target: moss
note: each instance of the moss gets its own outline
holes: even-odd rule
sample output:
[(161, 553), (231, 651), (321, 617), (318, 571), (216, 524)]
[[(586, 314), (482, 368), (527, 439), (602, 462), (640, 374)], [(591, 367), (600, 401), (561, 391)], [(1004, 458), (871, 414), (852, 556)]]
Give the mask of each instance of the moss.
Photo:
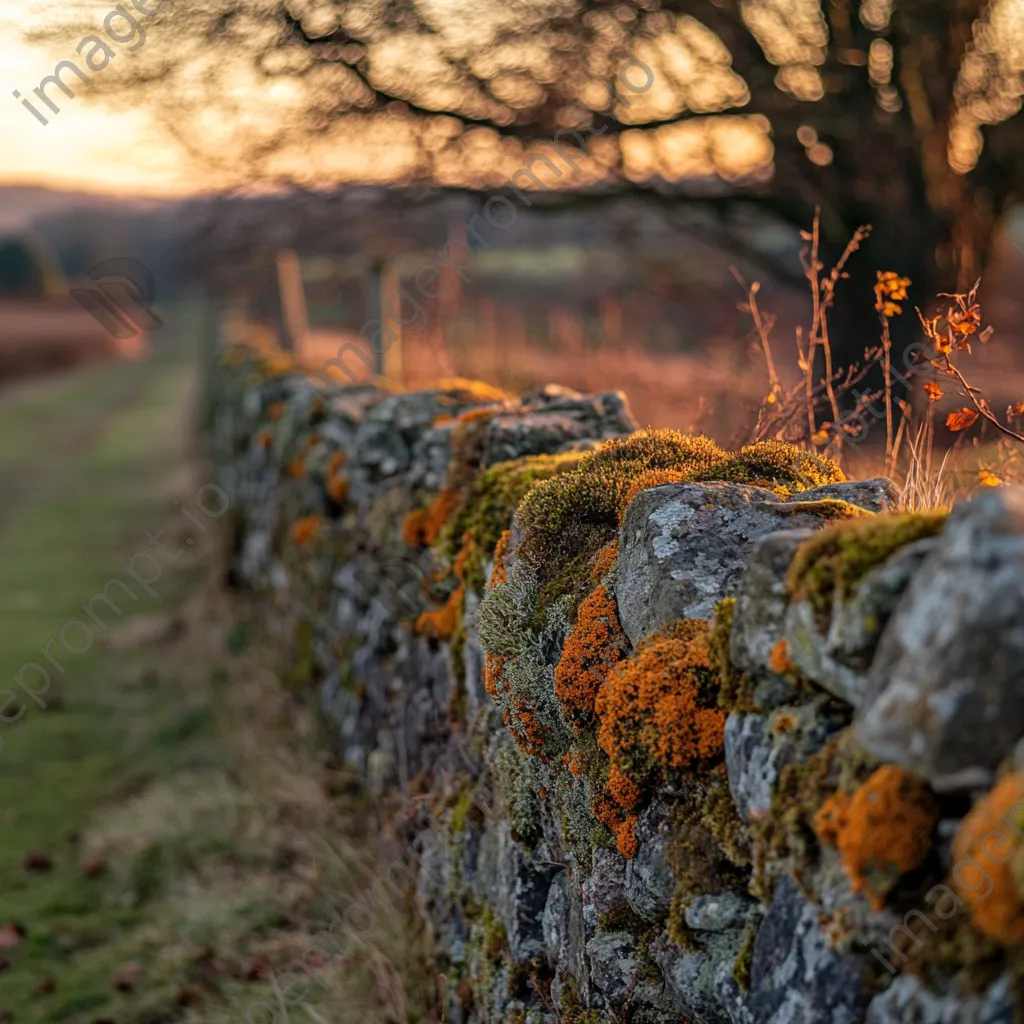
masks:
[(781, 516), (794, 516), (800, 514), (808, 514), (831, 520), (865, 519), (873, 517), (876, 513), (851, 503), (837, 499), (825, 499), (771, 503), (766, 502), (761, 506)]
[(751, 968), (758, 929), (758, 924), (752, 923), (746, 926), (740, 951), (733, 966), (732, 977), (742, 992), (747, 993), (750, 989), (750, 980)]
[(505, 739), (500, 748), (490, 758), (510, 821), (513, 838), (528, 850), (532, 850), (543, 837), (542, 820), (542, 810), (538, 796), (539, 787), (527, 759), (516, 745)]
[(711, 662), (719, 678), (718, 705), (727, 712), (748, 713), (757, 710), (754, 698), (754, 681), (748, 674), (735, 667), (731, 661), (730, 652), (731, 634), (735, 617), (736, 599), (728, 596), (715, 605), (710, 645)]
[(448, 523), (438, 534), (437, 549), (439, 560), (450, 565), (459, 551), (463, 535), (472, 533), (475, 548), (467, 566), (467, 585), (480, 592), (484, 585), (483, 572), (485, 559), (491, 555), (502, 535), (508, 529), (518, 505), (535, 484), (574, 469), (579, 463), (581, 456), (578, 452), (556, 455), (536, 455), (497, 464), (480, 472), (469, 485), (466, 494), (459, 499)]
[(828, 484), (843, 482), (846, 478), (837, 464), (812, 452), (804, 451), (789, 443), (776, 440), (765, 440), (746, 446), (706, 472), (694, 478), (702, 480), (724, 480), (763, 487), (774, 491), (783, 497)]
[(508, 949), (507, 933), (503, 924), (497, 920), (489, 906), (485, 906), (481, 915), (480, 923), (484, 935), (483, 953), (486, 958), (493, 962), (502, 962), (506, 957)]
[(463, 788), (452, 810), (450, 822), (452, 832), (460, 834), (465, 832), (471, 823), (478, 823), (483, 820), (483, 814), (474, 802), (474, 795), (469, 786)]
[(600, 932), (626, 932), (638, 938), (649, 930), (650, 924), (639, 917), (627, 903), (622, 903), (599, 915), (597, 919), (597, 927)]
[(842, 789), (837, 790), (819, 809), (815, 817), (815, 831), (821, 841), (838, 848), (854, 892), (865, 891), (877, 911), (884, 905), (885, 896), (895, 885), (900, 875), (912, 870), (922, 862), (930, 849), (932, 832), (938, 817), (938, 804), (922, 780), (916, 775), (893, 765), (884, 765), (876, 770), (857, 790), (852, 797)]
[(846, 598), (869, 571), (884, 562), (896, 551), (907, 544), (939, 533), (945, 521), (946, 513), (899, 513), (876, 515), (866, 519), (853, 519), (835, 523), (805, 541), (796, 551), (787, 578), (788, 589), (795, 598), (809, 601), (825, 625), (828, 621), (835, 596)]

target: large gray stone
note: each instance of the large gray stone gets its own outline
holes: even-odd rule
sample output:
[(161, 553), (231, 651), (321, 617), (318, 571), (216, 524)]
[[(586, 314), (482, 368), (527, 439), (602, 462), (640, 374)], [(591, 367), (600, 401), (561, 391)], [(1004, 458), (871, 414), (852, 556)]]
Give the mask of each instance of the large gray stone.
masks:
[(680, 617), (711, 620), (716, 602), (735, 593), (747, 563), (747, 557), (757, 540), (780, 529), (822, 526), (822, 519), (808, 514), (785, 515), (776, 510), (758, 510), (758, 502), (778, 502), (775, 494), (764, 489), (742, 484), (714, 482), (662, 485), (639, 493), (630, 504), (621, 531), (618, 585), (616, 589), (620, 618), (625, 632), (634, 645), (653, 632)]
[(904, 765), (941, 785), (948, 779), (977, 777), (978, 772), (996, 767), (1024, 733), (1024, 701), (1021, 697), (1024, 674), (1024, 487), (991, 489), (954, 508), (941, 535), (941, 542), (918, 569), (882, 636), (870, 673), (870, 686), (858, 715), (858, 737), (865, 748), (880, 759)]
[(666, 860), (666, 850), (669, 839), (669, 831), (664, 812), (658, 807), (651, 807), (639, 816), (636, 828), (638, 848), (634, 857), (626, 862), (624, 893), (630, 906), (642, 919), (657, 922), (668, 914), (675, 885), (675, 877)]
[(859, 1024), (868, 998), (860, 978), (860, 967), (854, 959), (837, 956), (828, 946), (819, 919), (820, 910), (800, 895), (793, 881), (787, 875), (776, 884), (771, 905), (758, 931), (751, 964), (750, 987), (746, 1000), (753, 1024)]

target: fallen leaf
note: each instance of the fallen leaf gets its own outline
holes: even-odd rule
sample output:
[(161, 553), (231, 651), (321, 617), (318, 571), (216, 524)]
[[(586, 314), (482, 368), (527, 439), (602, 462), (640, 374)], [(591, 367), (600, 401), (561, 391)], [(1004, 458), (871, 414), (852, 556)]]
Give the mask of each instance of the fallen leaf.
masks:
[(101, 874), (105, 871), (106, 867), (105, 861), (101, 858), (91, 858), (84, 863), (82, 868), (83, 874), (87, 877), (95, 877)]
[(24, 864), (24, 868), (29, 871), (40, 872), (47, 872), (53, 869), (53, 863), (51, 858), (47, 855), (40, 852), (31, 852), (25, 856)]
[(20, 944), (25, 933), (24, 929), (19, 925), (13, 922), (9, 922), (0, 929), (0, 949), (12, 949), (16, 947)]
[(979, 415), (976, 411), (966, 407), (964, 407), (954, 412), (950, 413), (946, 420), (946, 427), (952, 431), (957, 432), (969, 429), (978, 419)]

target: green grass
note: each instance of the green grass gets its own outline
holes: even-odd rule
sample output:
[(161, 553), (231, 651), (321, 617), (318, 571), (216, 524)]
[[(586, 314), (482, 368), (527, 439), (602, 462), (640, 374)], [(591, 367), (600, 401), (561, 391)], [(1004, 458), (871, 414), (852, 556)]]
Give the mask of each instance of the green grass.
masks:
[[(24, 717), (0, 729), (0, 922), (25, 929), (14, 949), (0, 949), (0, 1020), (28, 1024), (156, 1024), (242, 1021), (254, 998), (276, 999), (268, 972), (250, 969), (255, 958), (283, 973), (316, 934), (372, 881), (373, 855), (345, 841), (357, 821), (330, 797), (332, 773), (317, 756), (315, 720), (286, 695), (271, 671), (266, 641), (207, 584), (217, 558), (211, 533), (189, 548), (184, 539), (197, 533), (170, 499), (195, 510), (195, 489), (206, 481), (189, 457), (195, 351), (182, 343), (163, 345), (143, 362), (107, 364), (23, 386), (0, 394), (0, 479), (8, 483), (0, 510), (0, 676), (8, 682), (28, 660), (48, 666), (54, 681), (42, 709), (27, 701)], [(407, 911), (385, 915), (371, 941), (325, 978), (312, 1014), (292, 1007), (289, 1021), (424, 1021), (423, 1007), (404, 991), (422, 981), (424, 956)], [(164, 544), (185, 554), (163, 564), (154, 599), (140, 589), (125, 568), (134, 552), (148, 548), (145, 531), (164, 530)], [(139, 600), (122, 602), (123, 619), (96, 608), (112, 628), (105, 636), (80, 609), (113, 576), (131, 585)], [(65, 674), (48, 665), (40, 649), (72, 618), (91, 624), (97, 639), (83, 655), (49, 647)], [(119, 991), (112, 981), (128, 962), (138, 965), (139, 978), (131, 990)], [(146, 638), (143, 626), (181, 624), (172, 639)], [(30, 872), (24, 863), (31, 853), (49, 858), (51, 870)], [(194, 329), (182, 310), (182, 333)]]

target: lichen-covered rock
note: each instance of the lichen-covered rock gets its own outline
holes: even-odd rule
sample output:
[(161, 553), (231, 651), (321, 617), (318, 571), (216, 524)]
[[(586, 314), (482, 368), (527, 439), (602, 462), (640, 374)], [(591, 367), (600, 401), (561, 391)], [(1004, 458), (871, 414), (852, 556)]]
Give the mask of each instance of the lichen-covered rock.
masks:
[(1011, 980), (1007, 977), (1001, 978), (981, 995), (969, 995), (961, 991), (952, 991), (946, 994), (931, 993), (914, 975), (906, 974), (895, 979), (889, 989), (875, 997), (868, 1006), (865, 1024), (1013, 1024), (1014, 1018)]
[(638, 916), (648, 921), (659, 921), (668, 915), (675, 883), (675, 877), (666, 860), (666, 849), (669, 842), (669, 827), (662, 807), (652, 807), (640, 816), (636, 828), (637, 852), (626, 864), (624, 887), (624, 894), (629, 905)]
[(1024, 488), (993, 488), (954, 508), (941, 535), (941, 544), (930, 553), (913, 577), (882, 636), (870, 673), (870, 685), (858, 714), (858, 734), (863, 745), (879, 758), (901, 764), (939, 783), (975, 769), (990, 769), (1009, 754), (1024, 731), (1024, 702), (1020, 698), (1020, 681), (1024, 673)]
[(856, 961), (836, 955), (829, 948), (819, 920), (820, 910), (801, 896), (792, 880), (786, 877), (776, 884), (771, 904), (757, 934), (750, 971), (750, 989), (746, 1002), (752, 1024), (820, 1024), (823, 1020), (835, 1024), (860, 1024), (867, 998)]
[(786, 499), (790, 502), (814, 502), (828, 500), (842, 501), (875, 513), (888, 511), (895, 507), (900, 496), (893, 482), (887, 478), (880, 477), (864, 480), (827, 484), (800, 492)]
[(634, 645), (661, 627), (678, 618), (711, 620), (716, 602), (736, 591), (750, 551), (759, 539), (777, 530), (821, 525), (814, 515), (785, 516), (773, 511), (758, 511), (756, 503), (778, 501), (772, 492), (745, 484), (711, 482), (668, 484), (640, 492), (629, 506), (621, 531), (617, 597), (623, 629)]
[(829, 651), (827, 639), (819, 630), (815, 610), (809, 602), (795, 599), (787, 608), (785, 624), (786, 655), (809, 679), (854, 707), (861, 705), (868, 688), (868, 680), (866, 674), (840, 661)]
[(725, 734), (725, 754), (730, 790), (741, 817), (747, 821), (763, 820), (770, 812), (772, 791), (786, 765), (805, 759), (822, 748), (830, 737), (844, 725), (842, 717), (821, 698), (807, 704), (780, 708), (769, 715), (751, 714), (747, 715), (731, 714), (727, 720)]
[(756, 679), (774, 681), (773, 690), (784, 698), (792, 692), (791, 688), (772, 667), (772, 653), (784, 637), (786, 612), (790, 598), (786, 577), (798, 547), (813, 534), (813, 529), (804, 528), (799, 530), (785, 529), (769, 534), (756, 542), (747, 557), (747, 567), (736, 590), (736, 603), (729, 652), (732, 663), (739, 669), (753, 675)]
[(693, 897), (686, 908), (684, 914), (686, 924), (693, 930), (719, 932), (743, 928), (755, 922), (760, 916), (759, 905), (753, 900), (740, 893), (726, 892), (722, 893)]

